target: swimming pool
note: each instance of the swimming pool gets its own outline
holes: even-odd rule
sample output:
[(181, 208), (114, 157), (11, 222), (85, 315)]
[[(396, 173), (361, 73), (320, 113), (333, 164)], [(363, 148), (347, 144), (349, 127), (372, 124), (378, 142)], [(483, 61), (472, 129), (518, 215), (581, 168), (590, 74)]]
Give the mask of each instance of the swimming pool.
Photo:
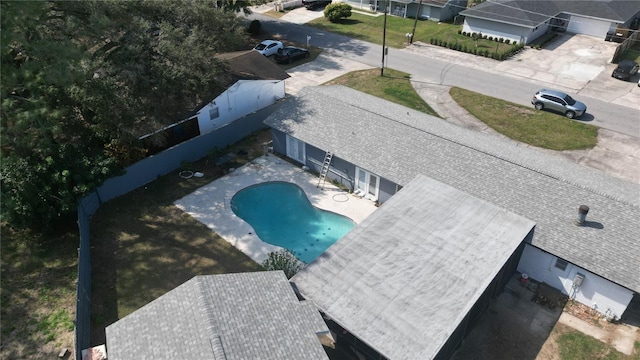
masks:
[(237, 192), (231, 200), (231, 208), (235, 214), (251, 225), (260, 239), (264, 242), (290, 250), (297, 258), (306, 263), (310, 263), (319, 256), (330, 246), (351, 230), (356, 225), (351, 219), (335, 213), (316, 208), (311, 204), (303, 190), (297, 185), (286, 182), (266, 182), (247, 187)]

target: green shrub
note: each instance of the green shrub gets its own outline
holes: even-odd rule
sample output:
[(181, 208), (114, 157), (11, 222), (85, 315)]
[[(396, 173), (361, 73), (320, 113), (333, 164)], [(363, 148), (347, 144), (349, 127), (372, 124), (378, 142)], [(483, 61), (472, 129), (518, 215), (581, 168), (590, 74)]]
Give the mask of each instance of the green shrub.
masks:
[(296, 258), (294, 254), (290, 250), (283, 249), (276, 252), (270, 252), (267, 259), (263, 261), (262, 265), (265, 270), (269, 271), (278, 270), (282, 270), (289, 280), (292, 277), (304, 267), (304, 265), (301, 261)]
[(341, 19), (351, 17), (352, 6), (346, 3), (333, 3), (326, 6), (324, 12), (324, 17), (331, 22), (337, 22)]
[(460, 28), (458, 31), (458, 34), (462, 34), (462, 30)]

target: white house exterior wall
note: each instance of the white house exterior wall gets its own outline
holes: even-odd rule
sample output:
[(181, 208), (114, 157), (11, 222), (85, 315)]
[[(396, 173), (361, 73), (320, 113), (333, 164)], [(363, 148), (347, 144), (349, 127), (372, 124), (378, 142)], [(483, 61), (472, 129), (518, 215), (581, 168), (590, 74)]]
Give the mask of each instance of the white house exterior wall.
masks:
[[(596, 310), (604, 315), (620, 317), (633, 297), (633, 292), (579, 267), (569, 263), (564, 271), (555, 267), (557, 257), (532, 246), (526, 245), (517, 268), (518, 272), (525, 273), (532, 279), (545, 283), (558, 289), (575, 300)], [(573, 282), (577, 273), (584, 275), (584, 280), (581, 286), (574, 289)]]
[[(285, 94), (285, 82), (278, 80), (240, 80), (225, 91), (211, 102), (198, 111), (197, 115), (200, 132), (202, 134), (208, 133), (233, 121), (273, 104), (278, 100), (284, 98)], [(214, 119), (210, 119), (210, 110), (218, 108), (218, 117)]]
[(583, 34), (598, 37), (604, 39), (611, 26), (611, 22), (593, 19), (577, 15), (572, 15), (569, 20), (569, 22), (566, 30), (568, 33)]
[(507, 39), (517, 42), (527, 42), (527, 40), (531, 35), (531, 29), (514, 25), (494, 22), (481, 19), (469, 18), (465, 18), (462, 31), (469, 33), (481, 33), (484, 35)]

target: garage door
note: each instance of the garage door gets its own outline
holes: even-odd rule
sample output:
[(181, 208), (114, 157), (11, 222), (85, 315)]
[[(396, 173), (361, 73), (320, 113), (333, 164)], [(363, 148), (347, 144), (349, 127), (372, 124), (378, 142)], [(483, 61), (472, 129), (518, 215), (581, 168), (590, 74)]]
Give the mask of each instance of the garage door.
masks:
[(582, 34), (594, 36), (604, 39), (606, 35), (609, 30), (611, 23), (609, 22), (603, 21), (572, 15), (569, 20), (569, 23), (566, 31), (570, 33)]

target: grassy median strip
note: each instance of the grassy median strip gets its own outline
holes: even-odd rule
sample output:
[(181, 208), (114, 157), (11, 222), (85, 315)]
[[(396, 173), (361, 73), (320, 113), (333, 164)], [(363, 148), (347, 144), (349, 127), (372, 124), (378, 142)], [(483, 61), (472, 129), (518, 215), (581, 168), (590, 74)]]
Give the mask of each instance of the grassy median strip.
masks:
[(384, 69), (385, 76), (380, 76), (380, 69), (369, 69), (365, 70), (351, 72), (325, 83), (325, 85), (343, 85), (368, 94), (432, 115), (440, 117), (415, 91), (410, 82), (410, 75), (393, 69)]
[(532, 107), (527, 107), (455, 87), (450, 90), (450, 94), (457, 103), (478, 119), (496, 131), (514, 140), (534, 146), (558, 151), (586, 149), (594, 147), (597, 142), (597, 134), (598, 128), (592, 125), (584, 124), (577, 120), (571, 120), (561, 115), (545, 111), (537, 111)]

